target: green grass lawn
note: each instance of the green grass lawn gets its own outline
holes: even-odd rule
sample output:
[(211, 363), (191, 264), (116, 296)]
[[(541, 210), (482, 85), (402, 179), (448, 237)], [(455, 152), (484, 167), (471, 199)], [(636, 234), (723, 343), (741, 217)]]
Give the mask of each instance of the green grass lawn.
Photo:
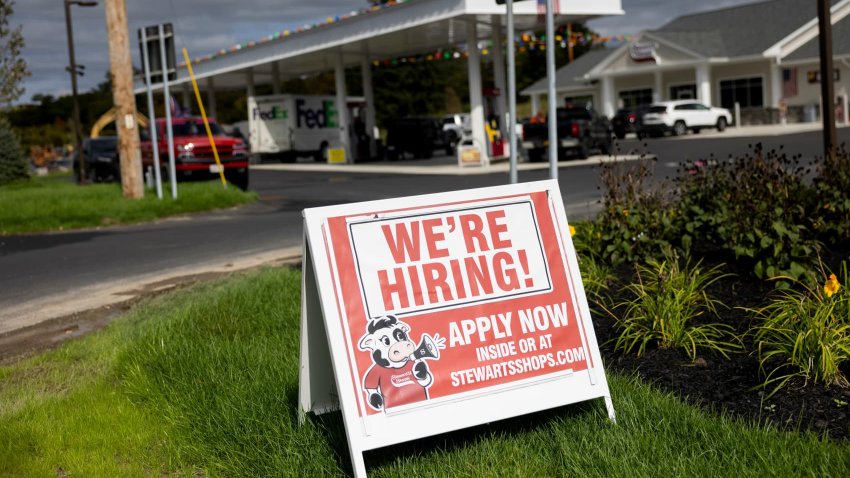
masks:
[(231, 185), (224, 189), (219, 182), (178, 183), (178, 200), (172, 200), (166, 189), (162, 200), (157, 199), (155, 192), (148, 189), (143, 200), (124, 199), (120, 184), (94, 184), (78, 187), (67, 174), (33, 178), (29, 181), (7, 185), (0, 187), (0, 234), (15, 234), (46, 231), (54, 231), (143, 222), (174, 215), (229, 207), (254, 201), (257, 193), (243, 191)]
[[(349, 473), (348, 450), (339, 414), (311, 417), (303, 428), (297, 425), (300, 272), (277, 267), (206, 284), (146, 301), (103, 331), (69, 343), (59, 349), (0, 367), (0, 476), (57, 476), (59, 468), (69, 476), (335, 476)], [(369, 452), (365, 458), (372, 476), (509, 476), (850, 476), (850, 444), (832, 442), (813, 435), (770, 429), (701, 411), (632, 378), (613, 375), (609, 378), (619, 422), (611, 424), (599, 400)]]

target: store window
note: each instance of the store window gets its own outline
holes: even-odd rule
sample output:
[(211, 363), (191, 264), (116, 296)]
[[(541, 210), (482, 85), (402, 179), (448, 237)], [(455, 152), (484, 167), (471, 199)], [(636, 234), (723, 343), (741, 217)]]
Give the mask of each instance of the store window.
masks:
[(736, 102), (740, 104), (741, 108), (754, 107), (763, 107), (763, 86), (761, 77), (753, 77), (751, 78), (741, 78), (737, 79), (720, 81), (720, 94), (721, 106), (725, 108), (732, 109)]
[(676, 85), (670, 87), (670, 100), (677, 100), (696, 99), (696, 84), (686, 84), (684, 85)]
[(619, 92), (619, 97), (622, 108), (627, 108), (651, 104), (653, 101), (652, 89), (650, 87), (645, 89), (625, 90)]
[(593, 107), (593, 96), (589, 95), (584, 95), (580, 96), (568, 96), (563, 99), (561, 106), (568, 107), (585, 107), (583, 108)]

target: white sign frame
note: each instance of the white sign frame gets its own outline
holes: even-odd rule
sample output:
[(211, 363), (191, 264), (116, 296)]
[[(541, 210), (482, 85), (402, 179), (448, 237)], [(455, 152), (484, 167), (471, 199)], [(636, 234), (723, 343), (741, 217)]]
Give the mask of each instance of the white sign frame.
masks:
[[(603, 398), (611, 421), (616, 418), (579, 271), (578, 265), (557, 180), (547, 180), (462, 191), (305, 209), (304, 216), (299, 404), (299, 419), (302, 423), (307, 412), (318, 414), (341, 409), (355, 476), (367, 476), (362, 452), (411, 440), (597, 398)], [(346, 335), (346, 322), (340, 296), (342, 286), (336, 273), (327, 222), (328, 218), (416, 208), (421, 209), (467, 201), (481, 201), (542, 192), (547, 194), (552, 222), (558, 235), (562, 261), (566, 266), (572, 304), (584, 348), (586, 369), (573, 373), (571, 369), (465, 392), (372, 415), (360, 413), (365, 407), (359, 376), (355, 381), (353, 358), (358, 351), (352, 350)]]

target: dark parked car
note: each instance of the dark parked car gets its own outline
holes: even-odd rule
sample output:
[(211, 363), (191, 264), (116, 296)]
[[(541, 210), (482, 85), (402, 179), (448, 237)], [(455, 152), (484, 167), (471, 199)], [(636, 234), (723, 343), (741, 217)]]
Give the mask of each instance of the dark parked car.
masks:
[(408, 117), (406, 118), (398, 118), (390, 120), (387, 125), (386, 152), (387, 159), (392, 160), (403, 159), (408, 153), (417, 159), (426, 158), (432, 158), (434, 149), (443, 149), (448, 154), (452, 154), (454, 145), (443, 132), (442, 123), (439, 119), (426, 117)]
[[(82, 145), (82, 152), (85, 164), (86, 177), (89, 181), (98, 182), (106, 182), (115, 181), (120, 178), (120, 164), (117, 152), (117, 137), (113, 136), (104, 136), (106, 137), (88, 138), (84, 138)], [(79, 160), (75, 154), (73, 167), (75, 176), (79, 178)]]
[(635, 133), (640, 140), (642, 136), (640, 128), (641, 127), (643, 115), (648, 112), (649, 106), (645, 105), (635, 107), (623, 108), (619, 110), (611, 120), (612, 128), (615, 135), (618, 139), (623, 139), (629, 133)]
[[(573, 152), (577, 157), (583, 159), (588, 157), (590, 150), (598, 150), (603, 154), (609, 154), (612, 149), (611, 125), (608, 119), (591, 108), (571, 107), (571, 108), (557, 108), (557, 125), (558, 153), (559, 157), (563, 157), (567, 151)], [(523, 123), (523, 137), (522, 146), (527, 151), (530, 162), (543, 160), (548, 149), (548, 125), (546, 121), (534, 121), (528, 120)]]

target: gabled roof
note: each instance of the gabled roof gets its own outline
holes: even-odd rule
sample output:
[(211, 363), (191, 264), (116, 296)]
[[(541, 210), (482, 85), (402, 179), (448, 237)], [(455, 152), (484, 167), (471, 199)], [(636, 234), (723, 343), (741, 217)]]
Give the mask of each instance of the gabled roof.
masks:
[[(809, 0), (770, 0), (766, 1), (682, 16), (675, 19), (658, 29), (646, 32), (651, 36), (673, 43), (708, 58), (728, 58), (759, 55), (817, 16), (816, 2)], [(839, 0), (830, 0), (834, 4)]]
[[(590, 50), (576, 59), (572, 62), (556, 70), (555, 81), (556, 90), (564, 90), (582, 88), (591, 86), (590, 82), (582, 78), (587, 73), (593, 68), (614, 52), (615, 50), (604, 48), (600, 48)], [(544, 77), (519, 92), (524, 95), (528, 95), (542, 93), (546, 93), (548, 87), (547, 78)]]
[[(832, 25), (833, 51), (833, 56), (841, 56), (850, 55), (850, 17), (844, 17), (836, 23)], [(789, 61), (814, 59), (819, 57), (818, 35), (785, 57), (782, 61)]]

